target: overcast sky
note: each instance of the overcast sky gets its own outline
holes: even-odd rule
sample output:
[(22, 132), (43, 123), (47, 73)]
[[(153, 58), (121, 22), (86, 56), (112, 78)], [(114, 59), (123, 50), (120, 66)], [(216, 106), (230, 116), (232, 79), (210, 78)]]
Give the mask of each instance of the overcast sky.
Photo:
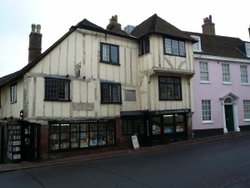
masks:
[(249, 42), (249, 36), (248, 29), (250, 22), (250, 1), (248, 0), (191, 0), (154, 0), (150, 1), (146, 0), (128, 0), (124, 1), (114, 0), (0, 0), (0, 77), (9, 74), (18, 70), (25, 66), (28, 61), (28, 42), (32, 23), (41, 24), (41, 33), (43, 34), (42, 43), (42, 53), (64, 34), (68, 31), (71, 26), (76, 24), (85, 18), (105, 29), (112, 15), (118, 15), (118, 21), (123, 27), (127, 25), (137, 25), (151, 16), (156, 13), (160, 17), (182, 30), (187, 31), (201, 32), (201, 26), (203, 23), (203, 18), (207, 17), (211, 14), (215, 26), (216, 34), (225, 36), (238, 37)]

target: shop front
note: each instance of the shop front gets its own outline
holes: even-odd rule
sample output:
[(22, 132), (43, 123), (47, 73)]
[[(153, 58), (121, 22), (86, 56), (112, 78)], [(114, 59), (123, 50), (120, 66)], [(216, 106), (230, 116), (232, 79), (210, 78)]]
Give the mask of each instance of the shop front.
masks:
[(190, 113), (190, 109), (179, 109), (175, 110), (171, 110), (151, 111), (137, 111), (121, 112), (123, 135), (138, 135), (139, 144), (142, 146), (147, 146), (161, 144), (165, 144), (171, 142), (187, 139), (188, 137), (188, 113)]

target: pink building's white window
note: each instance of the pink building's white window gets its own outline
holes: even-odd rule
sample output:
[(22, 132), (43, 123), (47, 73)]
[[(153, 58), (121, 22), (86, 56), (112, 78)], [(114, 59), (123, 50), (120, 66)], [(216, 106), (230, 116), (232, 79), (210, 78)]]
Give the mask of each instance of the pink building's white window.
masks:
[(250, 100), (243, 100), (244, 114), (244, 120), (246, 121), (250, 121)]
[(222, 73), (223, 83), (231, 83), (230, 68), (229, 64), (222, 64)]
[(210, 123), (212, 122), (211, 107), (211, 101), (209, 100), (203, 100), (201, 101), (202, 105), (202, 122), (205, 123)]
[(207, 82), (205, 83), (209, 82), (209, 78), (208, 63), (206, 62), (201, 62), (199, 63), (200, 67), (200, 81), (203, 82)]
[(240, 66), (241, 78), (241, 83), (244, 84), (248, 84), (249, 83), (248, 80), (248, 75), (247, 66), (243, 65)]

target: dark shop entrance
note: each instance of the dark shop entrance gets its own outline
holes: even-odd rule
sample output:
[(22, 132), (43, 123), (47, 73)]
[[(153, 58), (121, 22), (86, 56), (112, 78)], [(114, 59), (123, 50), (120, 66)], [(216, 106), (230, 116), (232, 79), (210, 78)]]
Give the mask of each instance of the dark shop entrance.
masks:
[(121, 113), (122, 121), (122, 125), (123, 135), (138, 135), (139, 144), (142, 146), (147, 146), (161, 144), (182, 140), (184, 140), (188, 138), (187, 128), (188, 114), (190, 111), (190, 109), (173, 110), (153, 111), (137, 111), (123, 112)]

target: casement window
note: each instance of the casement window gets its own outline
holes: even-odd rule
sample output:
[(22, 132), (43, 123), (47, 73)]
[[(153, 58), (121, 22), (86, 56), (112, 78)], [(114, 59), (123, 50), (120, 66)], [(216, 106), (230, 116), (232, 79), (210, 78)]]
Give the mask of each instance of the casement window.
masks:
[(115, 145), (115, 121), (110, 120), (106, 121), (99, 120), (95, 122), (90, 121), (82, 122), (81, 121), (77, 122), (51, 122), (49, 126), (49, 151), (56, 151), (74, 149), (82, 149), (92, 147), (110, 146)]
[(101, 83), (101, 103), (104, 104), (120, 104), (121, 102), (121, 84), (119, 83)]
[(201, 48), (201, 40), (200, 36), (195, 35), (191, 35), (191, 37), (195, 39), (196, 41), (197, 39), (197, 42), (193, 44), (193, 51), (197, 52), (201, 52), (202, 51)]
[(101, 49), (100, 61), (104, 63), (107, 63), (119, 65), (119, 46), (115, 45), (108, 44), (104, 43), (99, 44), (101, 45), (100, 49)]
[(17, 84), (12, 84), (10, 87), (10, 102), (13, 103), (17, 102)]
[(164, 53), (169, 55), (182, 56), (182, 57), (186, 56), (185, 43), (184, 41), (176, 40), (168, 38), (164, 38)]
[(146, 37), (145, 37), (139, 40), (139, 56), (146, 54), (150, 52), (150, 41), (148, 36)]
[(181, 82), (181, 78), (179, 77), (161, 76), (159, 76), (159, 100), (182, 100), (182, 95)]
[(208, 67), (208, 63), (206, 62), (201, 62), (199, 63), (200, 69), (200, 80), (204, 82), (209, 82), (209, 76)]
[(201, 101), (202, 113), (202, 121), (205, 122), (210, 122), (212, 121), (211, 110), (211, 101), (209, 100), (203, 100)]
[(135, 135), (133, 134), (140, 135), (144, 135), (144, 120), (142, 119), (123, 119), (122, 122), (122, 131), (123, 135)]
[(250, 100), (243, 100), (244, 115), (244, 119), (250, 121)]
[(54, 101), (69, 101), (70, 99), (70, 80), (66, 79), (49, 78), (45, 78), (45, 100)]
[(230, 68), (229, 64), (222, 64), (222, 79), (224, 83), (230, 83), (231, 82), (230, 73)]
[(243, 65), (240, 66), (241, 79), (241, 83), (244, 83), (242, 84), (246, 83), (245, 84), (248, 83), (248, 75), (247, 66)]

